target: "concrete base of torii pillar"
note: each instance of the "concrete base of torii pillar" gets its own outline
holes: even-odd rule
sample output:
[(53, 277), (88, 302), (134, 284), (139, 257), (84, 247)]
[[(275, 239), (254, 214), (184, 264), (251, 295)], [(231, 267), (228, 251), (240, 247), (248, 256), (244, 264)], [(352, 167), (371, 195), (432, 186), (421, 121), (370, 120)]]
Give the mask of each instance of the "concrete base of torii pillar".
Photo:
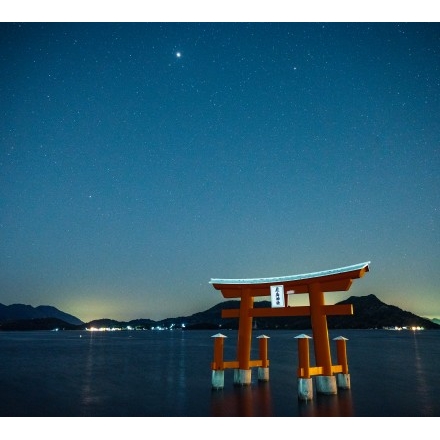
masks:
[(326, 394), (328, 395), (337, 394), (337, 388), (336, 377), (334, 376), (326, 376), (320, 375), (322, 376), (316, 376), (315, 381), (316, 379), (316, 392), (320, 394)]
[(269, 381), (269, 368), (267, 367), (258, 367), (258, 381), (263, 382), (265, 382)]
[(343, 389), (349, 389), (351, 388), (350, 379), (350, 374), (338, 373), (336, 376), (337, 386), (338, 388)]
[(252, 370), (250, 369), (246, 370), (240, 369), (235, 369), (234, 372), (234, 385), (242, 386), (245, 385), (250, 385), (251, 383)]
[(212, 370), (212, 388), (215, 389), (220, 389), (224, 388), (224, 370)]
[(312, 378), (298, 378), (298, 396), (299, 400), (303, 400), (305, 401), (312, 400), (313, 398), (313, 383)]

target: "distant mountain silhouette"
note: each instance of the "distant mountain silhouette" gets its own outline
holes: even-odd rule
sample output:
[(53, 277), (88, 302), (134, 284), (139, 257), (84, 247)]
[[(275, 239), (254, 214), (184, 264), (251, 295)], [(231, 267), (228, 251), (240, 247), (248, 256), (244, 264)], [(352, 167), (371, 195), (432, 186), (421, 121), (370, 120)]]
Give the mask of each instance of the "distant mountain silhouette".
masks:
[(432, 322), (433, 322), (439, 325), (440, 325), (440, 319), (434, 318), (433, 317)]
[(426, 329), (440, 329), (440, 325), (436, 324), (431, 320), (421, 317), (392, 305), (388, 305), (379, 300), (375, 295), (372, 294), (360, 297), (352, 297), (340, 302), (337, 304), (353, 304), (354, 315), (338, 316), (332, 316), (328, 317), (328, 322), (329, 328), (341, 329), (344, 328), (356, 328), (360, 329), (365, 328), (400, 327), (404, 326), (408, 327), (417, 326), (423, 327)]
[[(56, 328), (68, 330), (82, 330), (92, 327), (103, 328), (114, 327), (125, 328), (129, 326), (134, 328), (149, 329), (153, 327), (174, 328), (184, 328), (189, 330), (204, 329), (238, 329), (238, 319), (221, 319), (221, 310), (239, 308), (240, 300), (231, 300), (222, 302), (207, 310), (189, 316), (170, 318), (159, 321), (147, 319), (140, 319), (124, 322), (108, 319), (100, 319), (85, 323), (71, 315), (62, 312), (52, 307), (45, 306), (33, 307), (20, 305), (6, 306), (0, 305), (0, 330), (50, 330)], [(328, 329), (371, 329), (387, 327), (407, 327), (418, 326), (427, 329), (440, 329), (440, 325), (432, 320), (423, 318), (392, 305), (388, 305), (379, 300), (375, 295), (371, 294), (366, 296), (357, 297), (353, 296), (336, 304), (353, 304), (354, 315), (327, 316)], [(309, 316), (302, 317), (288, 317), (254, 318), (254, 324), (259, 330), (270, 329), (291, 329), (298, 330), (311, 328), (311, 321)], [(271, 303), (267, 301), (255, 301), (254, 308), (271, 307)], [(56, 315), (43, 317), (39, 316), (30, 316), (33, 312), (37, 315), (44, 312)], [(18, 312), (15, 316), (12, 312)]]
[(65, 322), (66, 323), (74, 325), (80, 325), (84, 323), (81, 320), (72, 315), (63, 312), (55, 308), (56, 307), (42, 305), (35, 307), (29, 305), (19, 304), (14, 304), (7, 306), (0, 303), (0, 324), (13, 321), (22, 320), (27, 320), (51, 318), (55, 318)]

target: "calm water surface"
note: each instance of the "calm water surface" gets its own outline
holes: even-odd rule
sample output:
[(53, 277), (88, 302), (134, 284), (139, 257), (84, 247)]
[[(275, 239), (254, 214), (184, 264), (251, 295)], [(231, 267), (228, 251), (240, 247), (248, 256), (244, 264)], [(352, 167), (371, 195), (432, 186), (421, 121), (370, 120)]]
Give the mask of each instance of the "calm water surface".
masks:
[[(273, 417), (324, 416), (374, 416), (401, 417), (440, 416), (440, 331), (421, 331), (349, 330), (330, 331), (331, 338), (341, 335), (347, 337), (347, 352), (351, 381), (351, 390), (341, 390), (335, 396), (314, 395), (314, 400), (307, 402), (297, 401), (297, 340), (293, 338), (303, 331), (264, 331), (269, 337), (270, 381), (266, 383), (258, 383), (256, 369), (252, 370), (252, 384), (244, 387), (233, 386), (233, 370), (225, 370), (225, 387), (221, 390), (211, 390), (211, 364), (213, 353), (213, 331), (175, 331), (87, 332), (72, 331), (48, 332), (0, 332), (0, 416), (17, 417), (182, 417), (238, 416)], [(223, 331), (228, 337), (225, 341), (225, 360), (235, 359), (236, 331)], [(257, 358), (258, 342), (256, 338), (262, 332), (255, 332), (253, 336), (253, 358)], [(336, 348), (332, 340), (332, 356), (336, 358)], [(314, 364), (312, 349), (310, 363)]]

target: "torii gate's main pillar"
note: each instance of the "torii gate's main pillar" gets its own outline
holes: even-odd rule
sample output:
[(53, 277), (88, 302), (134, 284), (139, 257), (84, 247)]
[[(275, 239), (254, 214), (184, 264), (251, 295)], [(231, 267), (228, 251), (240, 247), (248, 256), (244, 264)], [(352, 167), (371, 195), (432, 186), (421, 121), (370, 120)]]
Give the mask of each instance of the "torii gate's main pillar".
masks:
[(234, 371), (234, 383), (239, 384), (249, 384), (251, 380), (250, 357), (251, 349), (252, 327), (253, 317), (247, 312), (253, 308), (254, 298), (253, 299), (251, 288), (246, 287), (242, 290), (241, 301), (241, 305), (239, 313), (239, 323), (237, 347), (237, 355), (239, 366), (240, 367)]
[(309, 297), (311, 322), (314, 338), (315, 341), (319, 341), (317, 345), (315, 342), (315, 356), (316, 364), (322, 366), (324, 375), (330, 376), (332, 374), (331, 369), (331, 358), (327, 322), (325, 313), (323, 313), (325, 305), (324, 294), (321, 290), (319, 283), (314, 283), (310, 285)]
[[(243, 385), (251, 383), (251, 367), (262, 366), (262, 360), (250, 360), (251, 348), (252, 326), (253, 317), (310, 316), (314, 343), (316, 367), (308, 368), (308, 374), (317, 376), (317, 392), (325, 394), (336, 394), (336, 380), (333, 374), (342, 372), (344, 368), (340, 365), (332, 365), (327, 320), (327, 315), (342, 315), (353, 314), (352, 304), (336, 305), (325, 305), (324, 292), (348, 291), (354, 279), (362, 277), (369, 269), (370, 262), (340, 268), (307, 274), (270, 278), (244, 279), (211, 279), (210, 283), (223, 294), (224, 298), (240, 298), (240, 309), (228, 309), (222, 311), (222, 318), (239, 318), (239, 324), (237, 346), (237, 361), (222, 362), (220, 366), (213, 362), (213, 370), (228, 368), (235, 368), (234, 383)], [(288, 294), (300, 294), (308, 293), (310, 306), (304, 306), (288, 307)], [(254, 297), (272, 296), (272, 308), (263, 308), (253, 309)], [(299, 378), (302, 372), (298, 371)], [(277, 292), (275, 297), (272, 292)]]

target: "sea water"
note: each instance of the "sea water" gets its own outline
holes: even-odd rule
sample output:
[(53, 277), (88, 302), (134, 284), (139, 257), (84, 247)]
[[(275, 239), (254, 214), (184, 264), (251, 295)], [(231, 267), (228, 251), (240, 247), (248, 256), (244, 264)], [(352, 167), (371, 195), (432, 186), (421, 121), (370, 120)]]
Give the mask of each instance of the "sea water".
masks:
[[(109, 332), (61, 331), (0, 332), (0, 417), (7, 417), (300, 417), (315, 416), (334, 417), (422, 417), (440, 416), (440, 331), (345, 330), (330, 331), (332, 358), (336, 364), (335, 336), (347, 337), (347, 354), (351, 385), (350, 390), (339, 390), (336, 395), (322, 395), (314, 393), (313, 399), (306, 402), (298, 400), (297, 388), (298, 342), (294, 337), (304, 332), (312, 337), (311, 330), (297, 331), (273, 330), (264, 332), (268, 336), (269, 382), (258, 382), (257, 369), (252, 369), (252, 381), (250, 385), (236, 387), (233, 383), (233, 370), (225, 370), (224, 389), (213, 390), (211, 384), (211, 363), (213, 359), (214, 331), (119, 331)], [(224, 360), (235, 360), (237, 333), (231, 330), (221, 330), (226, 335)], [(252, 346), (252, 359), (258, 359), (258, 336), (264, 333), (254, 330)], [(311, 363), (313, 367), (313, 343), (311, 342)]]

